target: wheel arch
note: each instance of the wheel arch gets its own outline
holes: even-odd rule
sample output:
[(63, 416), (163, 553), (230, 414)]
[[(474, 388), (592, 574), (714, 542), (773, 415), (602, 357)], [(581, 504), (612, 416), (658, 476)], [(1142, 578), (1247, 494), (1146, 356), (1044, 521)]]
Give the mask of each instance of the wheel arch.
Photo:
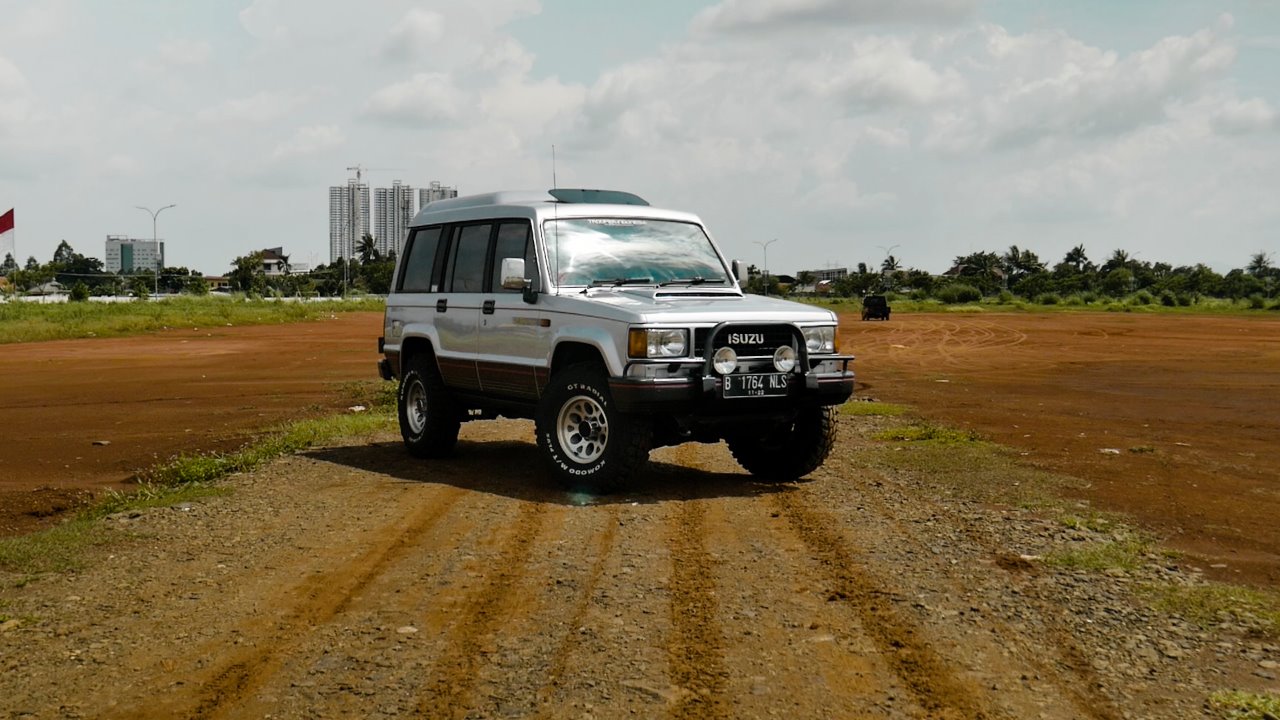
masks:
[(558, 344), (554, 351), (550, 371), (554, 373), (567, 366), (584, 363), (595, 363), (608, 374), (608, 366), (601, 351), (593, 345), (578, 341), (565, 341)]
[(405, 368), (409, 367), (414, 358), (424, 354), (434, 360), (435, 353), (433, 344), (429, 338), (418, 336), (403, 338), (400, 348), (400, 365), (403, 373)]

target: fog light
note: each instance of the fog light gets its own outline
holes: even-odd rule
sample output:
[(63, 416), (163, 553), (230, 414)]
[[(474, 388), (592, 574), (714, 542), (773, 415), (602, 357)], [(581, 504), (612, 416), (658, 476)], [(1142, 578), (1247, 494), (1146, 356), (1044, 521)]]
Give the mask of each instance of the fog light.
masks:
[(722, 347), (716, 351), (713, 357), (713, 368), (720, 374), (725, 375), (733, 373), (737, 367), (737, 356), (735, 351), (729, 347)]
[(775, 352), (773, 358), (773, 363), (776, 370), (781, 373), (789, 373), (796, 367), (796, 351), (790, 346), (781, 346)]

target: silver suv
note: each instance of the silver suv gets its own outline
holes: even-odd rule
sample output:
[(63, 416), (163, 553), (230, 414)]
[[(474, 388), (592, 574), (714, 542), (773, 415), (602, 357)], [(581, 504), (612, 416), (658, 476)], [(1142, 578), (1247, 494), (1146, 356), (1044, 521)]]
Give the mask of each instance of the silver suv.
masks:
[(397, 265), (380, 344), (382, 378), (399, 380), (398, 415), (405, 446), (417, 457), (439, 457), (454, 451), (461, 422), (500, 416), (534, 419), (538, 445), (552, 473), (570, 486), (606, 492), (622, 485), (646, 462), (651, 448), (691, 441), (726, 442), (739, 464), (758, 479), (788, 482), (822, 465), (835, 440), (834, 408), (853, 393), (852, 357), (838, 353), (833, 312), (779, 299), (743, 294), (739, 262), (727, 262), (696, 215), (650, 207), (636, 195), (612, 191), (556, 189), (546, 192), (501, 192), (432, 202), (417, 215)]

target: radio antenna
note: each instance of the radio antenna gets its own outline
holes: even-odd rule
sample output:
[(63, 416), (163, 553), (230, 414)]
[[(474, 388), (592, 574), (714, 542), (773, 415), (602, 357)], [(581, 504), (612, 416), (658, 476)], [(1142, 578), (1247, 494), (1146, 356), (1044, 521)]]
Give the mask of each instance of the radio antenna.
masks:
[[(558, 199), (553, 204), (553, 217), (555, 261), (555, 279), (556, 295), (559, 295), (560, 285), (561, 280), (560, 267), (559, 229), (558, 218), (558, 206), (559, 202)], [(555, 145), (552, 144), (552, 159), (553, 181), (553, 188), (557, 188), (556, 175)]]

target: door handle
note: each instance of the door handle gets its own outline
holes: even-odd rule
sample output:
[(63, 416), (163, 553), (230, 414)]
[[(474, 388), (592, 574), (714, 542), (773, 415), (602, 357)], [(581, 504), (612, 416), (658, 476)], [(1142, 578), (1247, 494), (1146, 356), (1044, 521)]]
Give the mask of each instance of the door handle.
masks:
[(436, 310), (439, 314), (447, 311), (447, 298), (437, 299)]
[(487, 315), (491, 315), (495, 313), (495, 300), (485, 300), (482, 306), (482, 313)]

